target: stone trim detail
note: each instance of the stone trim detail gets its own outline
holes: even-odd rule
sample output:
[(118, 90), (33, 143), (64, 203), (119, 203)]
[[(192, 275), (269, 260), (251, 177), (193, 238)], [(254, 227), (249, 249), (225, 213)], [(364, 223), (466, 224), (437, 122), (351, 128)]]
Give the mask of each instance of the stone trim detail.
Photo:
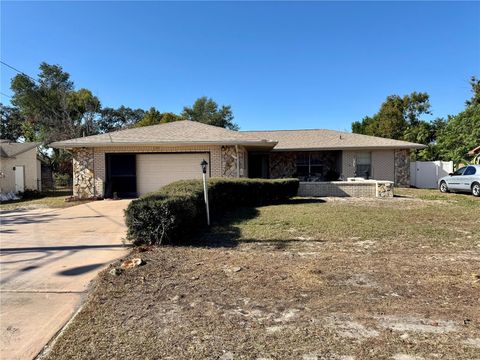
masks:
[(94, 158), (94, 150), (91, 148), (79, 148), (72, 151), (73, 165), (73, 196), (81, 199), (85, 199), (93, 197), (97, 194), (95, 193)]
[(238, 153), (239, 171), (237, 171), (237, 150), (235, 146), (221, 146), (221, 177), (233, 178), (242, 177), (248, 177), (248, 166), (247, 168), (248, 157), (246, 149), (242, 146), (238, 146)]
[(281, 178), (291, 178), (295, 176), (296, 172), (296, 152), (271, 152), (269, 156), (269, 166), (270, 178), (274, 179)]
[(395, 186), (404, 187), (410, 187), (410, 150), (406, 149), (395, 150), (394, 160), (395, 168)]

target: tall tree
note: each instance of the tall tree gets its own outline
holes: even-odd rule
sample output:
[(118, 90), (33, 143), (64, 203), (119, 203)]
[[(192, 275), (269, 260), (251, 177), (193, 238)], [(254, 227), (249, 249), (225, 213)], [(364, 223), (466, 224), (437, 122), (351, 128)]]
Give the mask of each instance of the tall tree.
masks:
[[(402, 97), (395, 95), (388, 96), (384, 103), (381, 106), (378, 112), (371, 117), (368, 116), (352, 124), (352, 132), (357, 133), (394, 139), (405, 139), (405, 132), (415, 133), (425, 132), (428, 127), (420, 118), (421, 115), (430, 114), (430, 108), (429, 95), (426, 93), (421, 93), (414, 92)], [(419, 126), (419, 129), (412, 129)]]
[(467, 156), (468, 151), (480, 145), (480, 82), (473, 75), (470, 82), (472, 89), (473, 97), (465, 102), (466, 109), (455, 116), (449, 116), (448, 120), (443, 128), (438, 131), (437, 138), (437, 144), (440, 157), (444, 160), (451, 160), (457, 163), (468, 161)]
[(12, 79), (11, 86), (13, 94), (11, 103), (17, 107), (21, 114), (31, 126), (31, 132), (36, 140), (47, 143), (97, 133), (96, 120), (101, 107), (99, 99), (86, 89), (76, 91), (68, 73), (63, 70), (61, 66), (41, 63), (37, 81), (24, 74), (18, 74)]
[(24, 126), (25, 122), (18, 109), (14, 107), (7, 106), (0, 103), (0, 135), (1, 139), (5, 139), (13, 141), (19, 140), (24, 134)]
[(212, 98), (202, 97), (195, 101), (192, 107), (184, 107), (181, 116), (187, 120), (196, 121), (207, 124), (234, 130), (238, 130), (239, 126), (233, 122), (234, 117), (230, 106), (222, 105), (220, 108), (218, 105)]
[(472, 76), (470, 80), (471, 89), (473, 94), (471, 99), (467, 100), (465, 103), (467, 107), (470, 106), (479, 105), (480, 103), (480, 80), (475, 77), (477, 76)]
[(136, 127), (140, 127), (154, 125), (171, 122), (181, 120), (183, 119), (179, 116), (171, 112), (162, 113), (155, 108), (156, 107), (152, 107), (144, 114), (143, 118), (134, 125)]
[(103, 108), (100, 113), (100, 117), (97, 123), (98, 131), (102, 133), (125, 129), (133, 126), (141, 120), (145, 115), (145, 111), (141, 109), (132, 109), (128, 107), (122, 106), (117, 109), (111, 108)]

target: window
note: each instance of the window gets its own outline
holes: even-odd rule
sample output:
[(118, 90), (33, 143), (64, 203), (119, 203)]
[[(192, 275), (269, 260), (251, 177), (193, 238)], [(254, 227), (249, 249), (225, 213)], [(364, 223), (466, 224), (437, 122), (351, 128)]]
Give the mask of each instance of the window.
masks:
[(477, 172), (476, 171), (475, 167), (469, 166), (471, 167), (468, 167), (465, 171), (463, 175), (473, 175)]
[(464, 171), (465, 171), (466, 167), (463, 167), (459, 169), (452, 174), (454, 176), (458, 176), (463, 175)]
[(370, 178), (371, 174), (371, 153), (369, 152), (360, 152), (362, 153), (357, 153), (356, 158), (356, 176), (358, 177), (362, 177), (366, 179)]
[(310, 172), (310, 164), (309, 159), (310, 161), (309, 153), (298, 153), (296, 156), (296, 164), (297, 176), (300, 177), (308, 177)]

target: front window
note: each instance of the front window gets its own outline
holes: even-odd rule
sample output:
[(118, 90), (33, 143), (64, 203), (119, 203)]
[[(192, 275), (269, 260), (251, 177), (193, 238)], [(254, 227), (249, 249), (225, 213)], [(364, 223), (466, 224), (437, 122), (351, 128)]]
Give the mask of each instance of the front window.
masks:
[(459, 169), (452, 174), (454, 176), (458, 176), (463, 175), (464, 171), (465, 171), (466, 167), (463, 167)]
[(363, 153), (358, 153), (356, 156), (356, 175), (357, 177), (361, 177), (366, 179), (370, 178), (371, 174), (371, 153), (369, 152), (361, 152)]
[(296, 155), (296, 174), (301, 181), (333, 181), (338, 180), (339, 174), (338, 170), (339, 152), (329, 151), (325, 151), (321, 152), (298, 152)]

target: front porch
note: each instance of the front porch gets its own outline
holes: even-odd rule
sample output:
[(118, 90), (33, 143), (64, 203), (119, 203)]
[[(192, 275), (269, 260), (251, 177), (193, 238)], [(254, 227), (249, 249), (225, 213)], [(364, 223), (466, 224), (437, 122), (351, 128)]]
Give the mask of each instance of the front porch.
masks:
[(390, 181), (396, 186), (408, 187), (410, 183), (410, 154), (408, 149), (346, 149), (341, 150), (297, 151), (248, 151), (248, 177), (253, 178), (297, 178), (302, 182), (322, 182), (345, 181), (349, 178), (358, 177), (368, 180)]

